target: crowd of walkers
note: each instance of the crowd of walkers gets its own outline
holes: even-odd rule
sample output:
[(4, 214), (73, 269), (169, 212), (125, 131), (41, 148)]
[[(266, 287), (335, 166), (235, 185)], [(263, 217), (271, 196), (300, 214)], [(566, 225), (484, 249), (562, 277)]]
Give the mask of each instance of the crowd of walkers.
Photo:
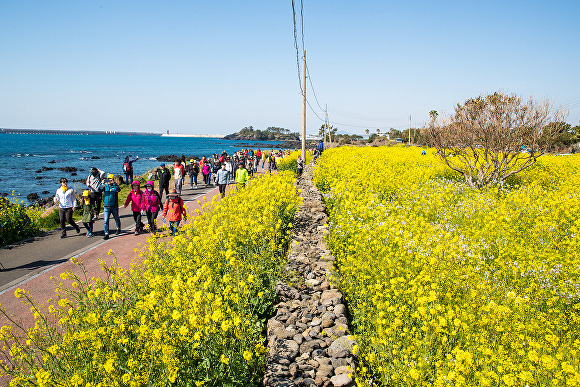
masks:
[[(229, 155), (224, 151), (220, 154), (214, 154), (210, 157), (186, 160), (185, 155), (174, 162), (170, 169), (164, 163), (152, 173), (142, 189), (140, 181), (134, 179), (133, 163), (139, 160), (138, 156), (133, 159), (125, 156), (121, 170), (125, 176), (124, 183), (132, 187), (124, 203), (124, 208), (131, 206), (135, 227), (135, 236), (143, 233), (147, 221), (150, 232), (154, 233), (158, 231), (156, 219), (161, 211), (164, 224), (168, 219), (170, 232), (175, 235), (181, 221), (187, 219), (187, 213), (181, 195), (188, 177), (190, 190), (198, 189), (198, 180), (200, 173), (205, 187), (217, 186), (221, 197), (225, 196), (227, 187), (235, 183), (238, 189), (243, 189), (249, 180), (260, 168), (269, 172), (277, 170), (276, 160), (286, 155), (289, 151), (274, 151), (264, 152), (260, 149), (244, 149)], [(82, 221), (87, 237), (94, 237), (93, 228), (94, 222), (98, 220), (103, 205), (104, 239), (109, 239), (110, 231), (110, 217), (114, 219), (116, 227), (115, 234), (121, 234), (121, 221), (119, 215), (119, 194), (121, 188), (114, 175), (92, 167), (85, 183), (87, 188), (81, 194)], [(76, 233), (80, 233), (80, 228), (73, 219), (73, 212), (77, 205), (77, 197), (74, 188), (70, 187), (66, 178), (61, 178), (60, 185), (55, 194), (54, 201), (58, 205), (62, 239), (67, 236), (66, 222), (75, 229)], [(154, 179), (158, 181), (158, 190), (155, 189)], [(174, 186), (170, 188), (170, 182), (173, 176)], [(299, 159), (299, 171), (302, 166)], [(162, 199), (165, 192), (165, 201)]]

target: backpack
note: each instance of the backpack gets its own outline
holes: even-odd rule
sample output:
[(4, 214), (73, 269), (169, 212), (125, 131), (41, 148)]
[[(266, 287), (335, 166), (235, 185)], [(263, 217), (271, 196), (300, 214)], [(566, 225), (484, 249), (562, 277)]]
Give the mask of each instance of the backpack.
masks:
[(131, 172), (131, 165), (127, 162), (126, 161), (123, 165), (123, 171), (126, 173)]

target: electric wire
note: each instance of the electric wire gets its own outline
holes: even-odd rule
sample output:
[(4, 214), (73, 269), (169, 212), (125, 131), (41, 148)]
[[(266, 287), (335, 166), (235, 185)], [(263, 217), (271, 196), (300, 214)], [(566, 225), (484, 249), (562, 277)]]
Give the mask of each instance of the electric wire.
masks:
[(317, 96), (313, 85), (309, 71), (308, 65), (306, 62), (306, 70), (308, 79), (311, 86), (312, 91), (316, 102), (321, 111), (322, 111), (326, 110), (322, 108), (317, 98)]
[[(297, 37), (296, 17), (295, 6), (294, 0), (292, 0), (293, 23), (294, 29), (294, 42), (296, 53), (296, 60), (298, 73), (299, 87), (301, 91), (301, 93), (304, 93), (301, 82), (301, 75), (299, 59), (299, 51)], [(303, 41), (303, 36), (302, 39)]]

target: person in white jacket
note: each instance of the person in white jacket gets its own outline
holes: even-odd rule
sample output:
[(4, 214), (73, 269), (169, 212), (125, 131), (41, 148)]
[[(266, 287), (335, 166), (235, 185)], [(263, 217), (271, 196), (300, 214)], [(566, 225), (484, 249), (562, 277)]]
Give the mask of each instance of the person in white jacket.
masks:
[(65, 177), (60, 179), (61, 186), (57, 190), (54, 199), (54, 203), (58, 203), (59, 209), (59, 217), (61, 228), (61, 238), (66, 238), (66, 222), (67, 222), (76, 229), (77, 234), (80, 233), (80, 228), (73, 220), (72, 214), (77, 203), (74, 190), (68, 186), (68, 181)]

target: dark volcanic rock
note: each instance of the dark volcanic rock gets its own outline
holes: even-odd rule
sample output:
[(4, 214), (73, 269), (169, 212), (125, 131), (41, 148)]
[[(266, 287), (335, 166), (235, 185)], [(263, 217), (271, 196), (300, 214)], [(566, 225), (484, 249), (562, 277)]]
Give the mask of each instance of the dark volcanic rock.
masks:
[(46, 190), (45, 190), (40, 193), (44, 194), (49, 194), (50, 192)]
[(91, 159), (100, 159), (100, 157), (96, 156), (91, 156)]
[(76, 172), (77, 170), (77, 168), (75, 167), (59, 167), (58, 169), (59, 171), (68, 172)]
[(49, 167), (43, 166), (41, 169), (41, 171), (47, 171), (54, 170), (54, 168), (53, 167)]
[(52, 160), (47, 163), (54, 164), (56, 163), (56, 160)]
[(31, 193), (27, 195), (27, 197), (28, 201), (32, 202), (38, 199), (39, 197), (40, 196), (36, 193)]

